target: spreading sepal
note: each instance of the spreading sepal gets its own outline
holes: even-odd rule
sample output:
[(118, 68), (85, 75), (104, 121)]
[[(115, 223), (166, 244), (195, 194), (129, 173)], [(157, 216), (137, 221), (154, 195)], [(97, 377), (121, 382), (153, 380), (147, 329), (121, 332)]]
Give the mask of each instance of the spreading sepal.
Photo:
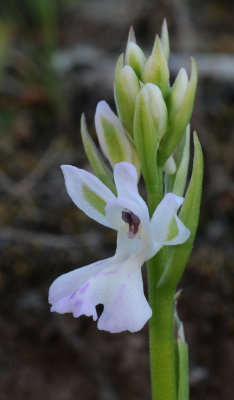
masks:
[(75, 204), (85, 213), (91, 218), (104, 225), (108, 227), (112, 227), (111, 226), (106, 217), (105, 208), (108, 202), (112, 201), (115, 197), (111, 190), (108, 189), (97, 177), (90, 173), (82, 169), (77, 168), (73, 166), (68, 165), (64, 165), (61, 167), (64, 175), (66, 188), (69, 195)]

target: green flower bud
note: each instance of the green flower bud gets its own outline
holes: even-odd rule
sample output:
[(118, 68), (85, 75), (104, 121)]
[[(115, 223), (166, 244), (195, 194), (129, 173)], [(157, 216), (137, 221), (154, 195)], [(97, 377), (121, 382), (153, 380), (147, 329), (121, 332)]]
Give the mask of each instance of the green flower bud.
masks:
[(186, 70), (183, 68), (181, 68), (171, 89), (168, 95), (167, 102), (168, 107), (170, 115), (174, 114), (178, 111), (182, 104), (186, 91), (188, 84), (188, 78)]
[(141, 48), (136, 44), (135, 35), (133, 28), (131, 26), (129, 33), (128, 41), (126, 49), (125, 58), (125, 63), (130, 66), (131, 66), (137, 75), (140, 80), (145, 63), (146, 63), (146, 58)]
[(161, 139), (166, 130), (167, 124), (167, 108), (159, 88), (151, 83), (147, 83), (140, 91), (137, 97), (134, 120), (134, 140), (139, 157), (141, 162), (143, 175), (146, 181), (148, 177), (156, 175), (156, 159), (158, 146)]
[(97, 177), (110, 189), (115, 193), (116, 189), (113, 181), (113, 177), (111, 172), (102, 159), (102, 158), (97, 148), (88, 131), (86, 123), (84, 114), (82, 114), (81, 121), (81, 132), (83, 144), (87, 157), (94, 172)]
[(140, 83), (134, 71), (130, 66), (126, 65), (123, 68), (123, 56), (120, 56), (119, 60), (118, 60), (115, 73), (114, 90), (115, 100), (118, 113), (123, 123), (127, 129), (131, 136), (133, 136), (133, 123), (134, 113), (135, 107), (136, 97), (140, 89)]
[(149, 103), (149, 107), (151, 110), (152, 115), (155, 127), (155, 133), (157, 141), (157, 145), (159, 143), (167, 128), (167, 110), (165, 102), (162, 96), (161, 90), (155, 85), (151, 83), (147, 83), (142, 90), (142, 91), (146, 91), (148, 93)]
[[(174, 94), (177, 92), (175, 96), (179, 99), (180, 105), (179, 109), (175, 112), (169, 108), (169, 112), (168, 129), (166, 134), (164, 137), (161, 148), (159, 154), (158, 161), (159, 165), (164, 165), (169, 156), (172, 154), (184, 133), (187, 126), (190, 120), (193, 108), (197, 84), (197, 68), (194, 59), (192, 61), (191, 76), (186, 88), (185, 93), (182, 100), (176, 88)], [(181, 73), (180, 80), (184, 83), (179, 85), (183, 88), (185, 86), (186, 78), (181, 79), (181, 76), (185, 76), (184, 73)]]
[(100, 146), (104, 154), (109, 161), (112, 166), (118, 162), (125, 161), (132, 162), (132, 152), (130, 143), (128, 138), (125, 132), (124, 126), (105, 101), (100, 101), (97, 106), (95, 116), (95, 125), (98, 138)]
[(142, 79), (144, 83), (151, 82), (158, 86), (161, 90), (164, 98), (167, 94), (169, 89), (169, 72), (167, 63), (167, 59), (161, 42), (158, 36), (156, 37), (152, 53), (145, 65), (143, 72)]

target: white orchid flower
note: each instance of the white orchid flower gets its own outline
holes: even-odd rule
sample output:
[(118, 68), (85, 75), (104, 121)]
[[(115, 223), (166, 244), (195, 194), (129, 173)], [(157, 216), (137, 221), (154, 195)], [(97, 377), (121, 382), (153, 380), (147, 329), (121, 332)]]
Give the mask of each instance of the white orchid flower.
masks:
[[(62, 314), (71, 312), (75, 318), (81, 315), (91, 316), (98, 321), (98, 328), (114, 333), (126, 330), (133, 332), (139, 331), (151, 317), (152, 311), (144, 295), (141, 268), (144, 262), (152, 257), (165, 245), (174, 245), (182, 243), (188, 239), (190, 232), (178, 218), (177, 211), (183, 202), (183, 198), (169, 192), (159, 204), (150, 220), (147, 205), (138, 192), (137, 184), (138, 180), (136, 169), (133, 165), (127, 162), (122, 162), (114, 165), (114, 178), (117, 191), (117, 197), (96, 177), (88, 172), (69, 165), (62, 165), (67, 191), (74, 203), (90, 217), (100, 223), (118, 231), (117, 248), (114, 256), (67, 273), (56, 279), (51, 286), (49, 292), (49, 301), (52, 306), (51, 310)], [(104, 307), (102, 314), (98, 319), (96, 306), (101, 303)], [(170, 234), (173, 225), (173, 235)]]

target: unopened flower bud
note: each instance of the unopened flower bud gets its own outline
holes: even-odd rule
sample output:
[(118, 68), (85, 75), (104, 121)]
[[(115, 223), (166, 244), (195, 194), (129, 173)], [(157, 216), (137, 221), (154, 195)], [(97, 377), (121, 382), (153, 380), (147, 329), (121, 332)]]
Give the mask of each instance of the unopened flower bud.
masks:
[(167, 94), (169, 89), (169, 72), (167, 62), (167, 60), (161, 41), (157, 35), (156, 37), (152, 53), (145, 65), (143, 70), (142, 79), (144, 83), (151, 82), (158, 86), (161, 90), (164, 98)]
[(164, 166), (164, 170), (167, 175), (174, 175), (176, 171), (176, 164), (174, 160), (173, 156), (170, 156), (166, 162)]
[(126, 65), (123, 68), (123, 56), (120, 56), (117, 65), (115, 74), (114, 91), (116, 104), (119, 116), (123, 123), (127, 129), (131, 136), (133, 136), (133, 123), (134, 113), (135, 107), (136, 97), (140, 89), (140, 82), (137, 77), (134, 71), (130, 66)]
[(172, 87), (168, 96), (168, 106), (170, 114), (172, 114), (176, 113), (179, 109), (183, 101), (186, 91), (188, 83), (188, 78), (186, 70), (183, 68), (181, 68)]
[(148, 105), (150, 108), (155, 127), (157, 142), (159, 142), (166, 131), (167, 127), (167, 108), (160, 89), (155, 85), (151, 83), (147, 83), (142, 90), (143, 91), (147, 91), (148, 95), (149, 102)]
[(146, 180), (148, 176), (152, 176), (156, 175), (156, 164), (157, 150), (161, 139), (166, 130), (167, 124), (167, 108), (159, 88), (151, 83), (147, 83), (140, 91), (137, 97), (134, 119), (134, 140), (139, 157), (141, 162), (143, 175)]
[(180, 141), (190, 120), (193, 108), (197, 84), (197, 77), (198, 79), (196, 63), (194, 59), (191, 59), (192, 63), (191, 76), (186, 86), (186, 78), (184, 72), (180, 73), (180, 79), (178, 78), (177, 84), (181, 87), (182, 92), (185, 88), (185, 92), (182, 99), (178, 89), (174, 88), (174, 99), (172, 103), (176, 109), (177, 107), (174, 102), (177, 97), (180, 106), (175, 113), (173, 110), (173, 106), (169, 107), (169, 113), (168, 128), (167, 133), (164, 137), (158, 160), (159, 164), (163, 166), (168, 158), (173, 152)]
[(135, 34), (133, 29), (131, 26), (129, 33), (125, 56), (125, 63), (130, 66), (131, 66), (137, 75), (140, 80), (141, 78), (142, 72), (145, 64), (146, 62), (146, 58), (142, 50), (137, 44), (135, 38)]

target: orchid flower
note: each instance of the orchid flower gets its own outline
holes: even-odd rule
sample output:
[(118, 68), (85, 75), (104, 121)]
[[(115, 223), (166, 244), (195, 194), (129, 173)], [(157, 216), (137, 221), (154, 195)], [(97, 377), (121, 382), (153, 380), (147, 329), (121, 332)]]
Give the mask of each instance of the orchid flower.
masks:
[[(83, 315), (92, 316), (94, 321), (98, 319), (98, 328), (114, 333), (126, 330), (136, 332), (142, 328), (152, 315), (152, 311), (144, 295), (141, 268), (144, 262), (152, 257), (165, 245), (174, 245), (182, 243), (188, 239), (190, 232), (178, 218), (177, 211), (183, 202), (183, 198), (171, 193), (166, 194), (150, 220), (148, 208), (145, 202), (139, 194), (137, 185), (138, 179), (137, 172), (134, 166), (127, 162), (120, 162), (114, 166), (114, 179), (117, 191), (117, 197), (95, 176), (87, 171), (68, 165), (62, 166), (67, 191), (74, 203), (90, 217), (100, 223), (117, 231), (117, 248), (114, 256), (67, 273), (56, 279), (50, 287), (49, 296), (49, 301), (52, 306), (51, 310), (62, 314), (71, 312), (75, 318)], [(95, 307), (101, 303), (104, 307), (102, 314), (99, 318)], [(170, 234), (173, 227), (174, 236)]]

